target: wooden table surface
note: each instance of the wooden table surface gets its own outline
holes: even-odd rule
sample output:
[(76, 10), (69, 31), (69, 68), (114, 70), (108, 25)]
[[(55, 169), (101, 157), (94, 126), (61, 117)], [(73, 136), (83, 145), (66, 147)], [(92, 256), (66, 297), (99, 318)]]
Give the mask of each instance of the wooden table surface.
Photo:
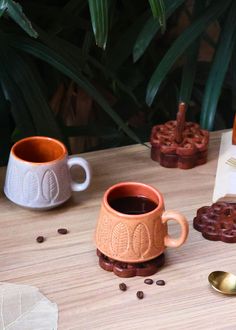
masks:
[[(26, 210), (9, 202), (2, 193), (0, 199), (0, 281), (37, 286), (50, 300), (57, 303), (59, 308), (59, 330), (102, 329), (215, 329), (236, 329), (236, 298), (224, 296), (212, 290), (208, 284), (207, 278), (209, 273), (215, 270), (226, 270), (236, 273), (236, 245), (205, 240), (192, 226), (192, 220), (198, 207), (211, 204), (220, 140), (220, 132), (213, 132), (211, 136), (208, 163), (190, 170), (168, 169), (161, 167), (150, 159), (150, 150), (143, 146), (137, 145), (89, 153), (81, 155), (91, 163), (93, 170), (93, 178), (91, 186), (87, 191), (74, 194), (70, 201), (61, 207), (50, 211), (40, 212)], [(155, 280), (163, 278), (167, 285), (161, 288), (154, 284), (149, 286), (143, 283), (143, 278), (137, 277), (123, 280), (99, 268), (95, 251), (93, 236), (103, 194), (108, 187), (120, 181), (138, 181), (150, 184), (159, 189), (164, 195), (166, 209), (175, 209), (184, 213), (189, 220), (190, 230), (189, 237), (185, 245), (177, 249), (166, 249), (166, 265), (155, 275), (151, 277)], [(56, 234), (59, 227), (65, 227), (71, 232), (64, 236)], [(170, 231), (173, 235), (178, 235), (178, 226), (171, 222)], [(129, 288), (125, 293), (119, 290), (118, 285), (124, 281)], [(143, 300), (138, 300), (135, 293), (143, 289), (145, 296)], [(38, 244), (35, 240), (40, 234), (47, 238), (44, 243)], [(1, 187), (3, 185), (5, 168), (0, 168)]]

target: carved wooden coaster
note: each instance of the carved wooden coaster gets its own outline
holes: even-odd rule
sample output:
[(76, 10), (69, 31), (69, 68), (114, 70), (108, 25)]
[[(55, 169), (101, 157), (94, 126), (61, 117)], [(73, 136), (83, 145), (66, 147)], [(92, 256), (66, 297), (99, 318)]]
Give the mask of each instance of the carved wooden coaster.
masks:
[(204, 206), (197, 210), (197, 214), (193, 221), (193, 227), (197, 230), (201, 232), (203, 237), (209, 240), (218, 241), (222, 241), (228, 243), (236, 243), (236, 203), (221, 202), (217, 202), (209, 206)]
[(99, 258), (99, 263), (100, 267), (107, 271), (112, 272), (118, 276), (121, 277), (126, 278), (130, 277), (139, 276), (145, 277), (150, 276), (154, 274), (158, 271), (160, 267), (164, 265), (165, 259), (165, 258), (164, 254), (162, 254), (156, 258), (142, 263), (128, 263), (117, 261), (108, 257), (103, 254), (97, 249), (97, 255)]
[(183, 169), (189, 169), (202, 164), (206, 163), (209, 138), (209, 132), (205, 130), (202, 130), (198, 124), (191, 122), (185, 122), (186, 103), (180, 103), (176, 121), (169, 121), (162, 125), (157, 125), (152, 128), (151, 137), (150, 141), (152, 146), (151, 151), (151, 158), (155, 161), (159, 162), (163, 167), (173, 168), (177, 167)]

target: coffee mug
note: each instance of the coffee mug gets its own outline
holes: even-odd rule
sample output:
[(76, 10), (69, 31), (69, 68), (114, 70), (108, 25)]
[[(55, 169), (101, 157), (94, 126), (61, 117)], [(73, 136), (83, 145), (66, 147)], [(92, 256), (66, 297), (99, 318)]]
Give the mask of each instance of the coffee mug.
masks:
[[(57, 140), (52, 138), (41, 136), (32, 136), (21, 140), (15, 143), (12, 148), (10, 154), (5, 181), (4, 190), (6, 196), (13, 202), (24, 207), (34, 209), (49, 209), (57, 206), (63, 203), (71, 197), (72, 191), (83, 191), (89, 186), (91, 177), (90, 167), (87, 161), (81, 157), (75, 156), (68, 157), (68, 153), (64, 144)], [(84, 182), (80, 183), (72, 181), (70, 173), (70, 168), (75, 165), (82, 167), (85, 171), (86, 177)]]
[[(180, 247), (185, 241), (188, 234), (188, 223), (185, 217), (177, 211), (164, 211), (164, 203), (162, 195), (158, 190), (146, 184), (134, 182), (123, 182), (110, 187), (105, 193), (102, 202), (100, 213), (97, 224), (95, 236), (96, 244), (98, 250), (108, 257), (119, 261), (133, 263), (138, 263), (154, 259), (163, 253), (166, 247)], [(171, 238), (168, 234), (167, 224), (169, 220), (174, 220), (181, 226), (181, 233), (179, 238)]]

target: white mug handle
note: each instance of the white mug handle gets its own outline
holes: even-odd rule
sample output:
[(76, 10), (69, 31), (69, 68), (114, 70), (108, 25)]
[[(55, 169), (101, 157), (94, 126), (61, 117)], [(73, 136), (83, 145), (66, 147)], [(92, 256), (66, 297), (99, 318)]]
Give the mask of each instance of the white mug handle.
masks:
[(74, 181), (71, 181), (71, 187), (72, 191), (82, 191), (88, 188), (89, 185), (91, 180), (91, 169), (89, 163), (84, 159), (80, 157), (76, 156), (70, 156), (67, 161), (67, 162), (69, 169), (70, 170), (72, 166), (76, 165), (81, 167), (84, 169), (86, 176), (85, 181), (81, 183), (78, 183)]

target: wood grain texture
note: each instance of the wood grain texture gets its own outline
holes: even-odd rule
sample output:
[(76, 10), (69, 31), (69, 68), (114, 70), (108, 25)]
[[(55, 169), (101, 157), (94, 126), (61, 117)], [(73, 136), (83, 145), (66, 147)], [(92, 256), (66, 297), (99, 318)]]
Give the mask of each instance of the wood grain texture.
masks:
[[(209, 273), (215, 270), (224, 270), (236, 273), (236, 245), (209, 241), (202, 238), (201, 234), (193, 229), (192, 220), (197, 209), (202, 206), (211, 204), (220, 138), (220, 132), (211, 133), (209, 156), (207, 164), (188, 170), (162, 168), (159, 164), (150, 159), (150, 150), (143, 146), (137, 145), (85, 154), (81, 155), (91, 163), (93, 170), (93, 179), (90, 188), (84, 192), (74, 193), (72, 198), (62, 207), (49, 211), (39, 212), (26, 210), (9, 202), (2, 193), (0, 197), (0, 280), (12, 283), (19, 283), (37, 286), (47, 297), (59, 305), (59, 330), (110, 329), (200, 329), (236, 329), (235, 303), (234, 299), (216, 293), (209, 287), (207, 279)], [(103, 194), (108, 187), (118, 182), (127, 180), (144, 182), (158, 188), (164, 194), (166, 209), (177, 209), (187, 215), (190, 225), (190, 235), (185, 245), (177, 249), (168, 248), (166, 252), (166, 265), (155, 275), (151, 277), (155, 280), (162, 279), (166, 280), (166, 286), (146, 285), (140, 277), (123, 280), (99, 268), (95, 251), (93, 236)], [(170, 233), (177, 236), (179, 226), (171, 222)], [(65, 227), (70, 231), (68, 235), (59, 235), (56, 229)], [(46, 241), (41, 244), (36, 243), (36, 237), (40, 235), (46, 236)], [(120, 291), (118, 285), (124, 281), (129, 289), (125, 292)], [(138, 300), (135, 293), (139, 290), (144, 291), (144, 300)], [(2, 187), (6, 169), (2, 168), (0, 172), (1, 185)]]

